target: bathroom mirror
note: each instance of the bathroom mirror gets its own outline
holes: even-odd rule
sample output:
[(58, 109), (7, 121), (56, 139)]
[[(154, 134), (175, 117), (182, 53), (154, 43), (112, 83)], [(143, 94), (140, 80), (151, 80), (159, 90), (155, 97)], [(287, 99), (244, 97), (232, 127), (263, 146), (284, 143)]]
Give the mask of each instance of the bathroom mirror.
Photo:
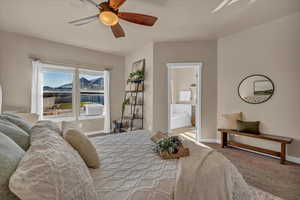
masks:
[(257, 74), (256, 75), (252, 75), (245, 78), (241, 81), (238, 87), (238, 93), (241, 99), (246, 102), (250, 104), (258, 104), (263, 103), (267, 101), (273, 96), (274, 92), (274, 84), (272, 80), (266, 76)]

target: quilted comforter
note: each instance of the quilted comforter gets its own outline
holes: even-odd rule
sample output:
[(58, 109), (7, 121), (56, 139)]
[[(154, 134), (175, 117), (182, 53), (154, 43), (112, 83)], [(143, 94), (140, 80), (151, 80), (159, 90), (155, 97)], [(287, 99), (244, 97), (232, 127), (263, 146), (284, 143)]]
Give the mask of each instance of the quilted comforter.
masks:
[[(175, 189), (185, 191), (185, 188), (177, 185), (175, 181), (179, 182), (185, 179), (184, 173), (188, 173), (189, 170), (182, 171), (182, 167), (188, 169), (187, 164), (180, 163), (184, 160), (163, 160), (152, 150), (154, 146), (153, 142), (149, 139), (150, 135), (146, 132), (134, 132), (122, 134), (111, 135), (100, 137), (90, 138), (96, 146), (100, 159), (100, 169), (90, 169), (98, 195), (99, 200), (181, 200), (173, 197), (176, 193)], [(251, 199), (260, 200), (279, 200), (281, 199), (250, 186)], [(201, 191), (217, 189), (212, 187), (214, 182), (193, 186), (195, 192), (197, 192), (197, 187), (201, 187)], [(238, 200), (244, 200), (243, 197), (233, 194), (227, 199)], [(197, 184), (201, 181), (201, 177), (194, 176)], [(224, 157), (220, 154), (216, 152), (211, 154), (217, 157), (219, 156)], [(197, 159), (197, 157), (191, 157), (193, 153), (186, 159)], [(218, 162), (211, 159), (207, 159), (207, 162)], [(243, 178), (240, 174), (236, 176), (231, 177)], [(237, 190), (235, 194), (241, 194)], [(206, 167), (210, 163), (205, 163)], [(229, 187), (225, 184), (224, 188)], [(191, 167), (190, 174), (193, 171)], [(218, 183), (218, 186), (223, 185)], [(185, 197), (183, 200), (188, 200)], [(238, 173), (235, 169), (233, 171)], [(216, 200), (218, 199), (209, 199)]]

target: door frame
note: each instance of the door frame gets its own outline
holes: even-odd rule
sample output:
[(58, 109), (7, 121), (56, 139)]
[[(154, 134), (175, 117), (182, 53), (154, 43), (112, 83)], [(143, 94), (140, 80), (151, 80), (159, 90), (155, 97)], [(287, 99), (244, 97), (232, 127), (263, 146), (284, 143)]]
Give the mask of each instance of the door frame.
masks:
[(199, 143), (202, 137), (202, 128), (201, 124), (202, 118), (202, 77), (203, 63), (201, 62), (198, 62), (194, 63), (167, 63), (166, 67), (168, 68), (168, 79), (167, 77), (168, 85), (168, 132), (171, 133), (170, 124), (171, 116), (170, 118), (171, 104), (171, 87), (170, 80), (171, 76), (170, 69), (187, 68), (194, 68), (196, 72), (196, 81), (197, 79), (196, 88), (196, 95), (197, 93), (195, 112), (196, 121), (195, 125), (196, 129), (196, 141)]

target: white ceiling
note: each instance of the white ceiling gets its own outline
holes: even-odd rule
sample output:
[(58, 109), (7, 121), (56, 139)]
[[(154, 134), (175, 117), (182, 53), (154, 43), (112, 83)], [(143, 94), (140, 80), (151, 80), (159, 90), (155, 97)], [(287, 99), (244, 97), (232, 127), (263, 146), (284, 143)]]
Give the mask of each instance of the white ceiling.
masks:
[(79, 18), (95, 14), (99, 11), (92, 6), (79, 0), (0, 0), (0, 30), (19, 33), (40, 38), (86, 48), (108, 52), (121, 55), (125, 55), (135, 50), (151, 41), (164, 41), (206, 39), (216, 39), (252, 26), (264, 23), (277, 18), (291, 14), (300, 10), (300, 0), (240, 0), (230, 6), (224, 8), (215, 14), (211, 12), (224, 0), (129, 0), (121, 7), (120, 11), (137, 12), (152, 15), (159, 17), (157, 24), (153, 27), (146, 27), (133, 24), (123, 21), (120, 22), (126, 33), (126, 38), (115, 39), (112, 34), (110, 28), (105, 26), (97, 21), (80, 27), (74, 27), (66, 22)]

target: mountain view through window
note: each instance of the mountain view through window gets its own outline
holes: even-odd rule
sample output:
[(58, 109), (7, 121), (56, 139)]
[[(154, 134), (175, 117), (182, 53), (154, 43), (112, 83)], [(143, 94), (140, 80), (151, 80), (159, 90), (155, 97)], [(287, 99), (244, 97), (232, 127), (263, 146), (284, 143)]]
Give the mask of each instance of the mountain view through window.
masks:
[[(75, 111), (74, 106), (74, 98), (76, 98), (76, 93), (75, 84), (73, 83), (74, 77), (74, 73), (58, 72), (43, 72), (43, 113), (44, 118), (70, 117), (74, 116)], [(104, 80), (103, 76), (99, 75), (89, 75), (81, 73), (79, 75), (79, 89), (80, 103), (79, 110), (80, 116), (95, 116), (103, 114), (104, 96)]]
[(45, 118), (58, 117), (73, 117), (73, 73), (53, 72), (43, 72), (43, 115)]
[(103, 76), (97, 75), (91, 75), (81, 74), (79, 75), (80, 81), (80, 116), (88, 116), (101, 115), (103, 114), (104, 102), (104, 80)]

